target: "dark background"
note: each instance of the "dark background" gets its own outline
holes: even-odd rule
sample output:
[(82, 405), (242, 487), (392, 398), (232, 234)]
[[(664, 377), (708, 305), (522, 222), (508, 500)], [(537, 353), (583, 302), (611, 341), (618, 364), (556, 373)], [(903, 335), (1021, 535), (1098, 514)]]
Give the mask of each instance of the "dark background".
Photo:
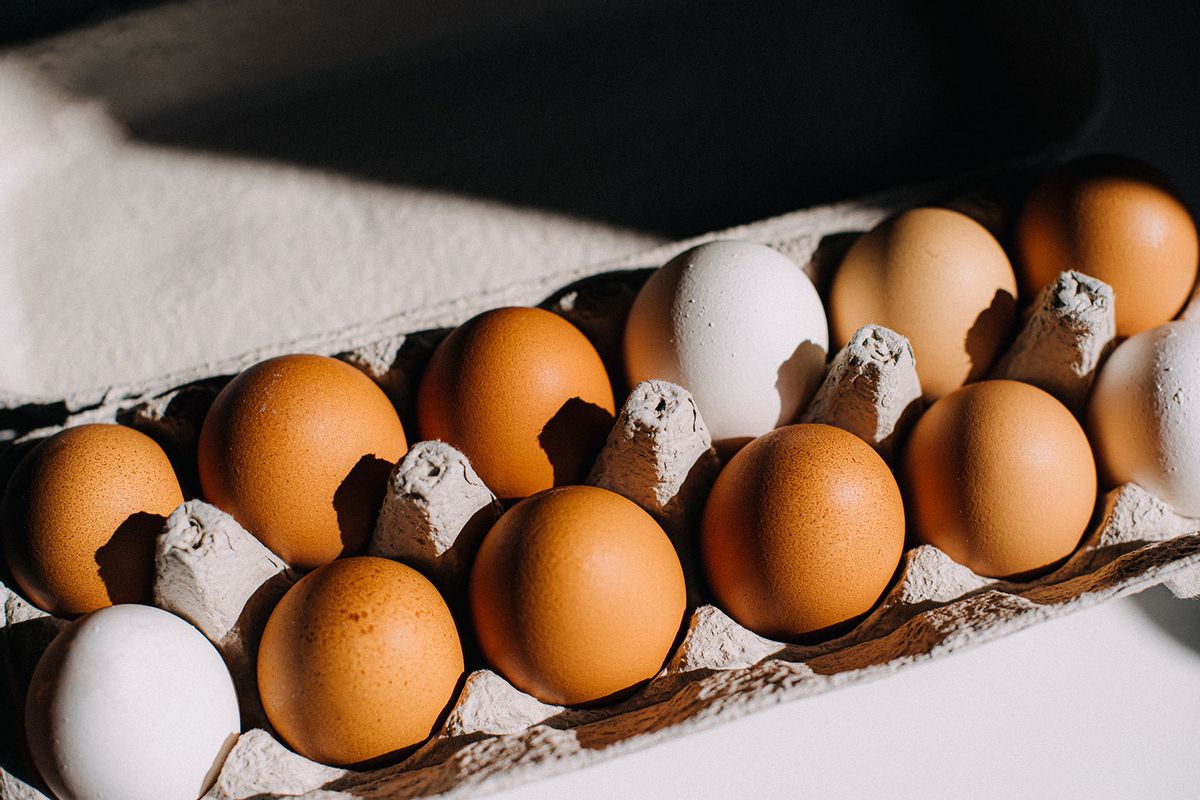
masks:
[[(1035, 154), (1114, 149), (1147, 158), (1176, 180), (1193, 206), (1200, 187), (1192, 135), (1200, 126), (1195, 76), (1200, 73), (1200, 3), (1054, 2), (961, 3), (944, 0), (681, 2), (510, 0), (489, 4), (415, 2), (293, 3), (209, 1), (198, 21), (106, 51), (54, 54), (53, 76), (69, 89), (102, 98), (138, 138), (167, 145), (292, 162), (378, 181), (416, 185), (559, 211), (677, 238), (841, 198)], [(34, 51), (45, 37), (89, 30), (131, 12), (163, 12), (171, 3), (11, 0), (0, 6), (0, 43)]]

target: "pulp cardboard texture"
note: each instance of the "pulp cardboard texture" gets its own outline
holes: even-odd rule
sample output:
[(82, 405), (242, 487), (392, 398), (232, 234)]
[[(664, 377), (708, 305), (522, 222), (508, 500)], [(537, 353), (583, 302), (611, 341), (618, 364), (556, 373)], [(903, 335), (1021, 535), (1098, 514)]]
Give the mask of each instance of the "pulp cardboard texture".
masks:
[[(272, 604), (296, 577), (229, 516), (199, 500), (189, 500), (170, 517), (158, 546), (155, 602), (194, 623), (224, 654), (240, 692), (246, 729), (207, 797), (216, 800), (253, 797), (360, 798), (456, 797), (491, 791), (597, 761), (784, 702), (883, 676), (1104, 600), (1165, 583), (1182, 597), (1200, 593), (1200, 520), (1185, 519), (1133, 484), (1102, 497), (1095, 525), (1076, 554), (1052, 573), (1022, 584), (979, 577), (929, 545), (907, 551), (898, 577), (877, 608), (852, 631), (833, 641), (804, 645), (770, 641), (743, 628), (706, 600), (691, 548), (699, 510), (719, 464), (700, 411), (683, 388), (653, 380), (632, 389), (588, 481), (624, 493), (659, 519), (682, 555), (693, 602), (679, 643), (661, 672), (637, 693), (612, 707), (580, 710), (547, 705), (515, 689), (499, 675), (476, 665), (435, 737), (402, 762), (365, 773), (315, 764), (288, 750), (270, 734), (257, 702), (253, 668), (258, 635)], [(13, 439), (4, 451), (6, 470), (31, 442), (72, 424), (103, 420), (130, 423), (164, 443), (191, 494), (195, 489), (192, 462), (200, 420), (223, 381), (243, 367), (272, 354), (308, 351), (339, 355), (379, 381), (410, 425), (414, 380), (446, 329), (489, 307), (540, 302), (573, 321), (591, 338), (620, 382), (620, 333), (625, 313), (647, 271), (695, 242), (680, 242), (615, 264), (546, 274), (504, 288), (445, 297), (385, 322), (260, 349), (227, 362), (141, 384), (113, 387), (57, 399), (6, 397), (0, 412)], [(463, 589), (472, 550), (499, 507), (462, 454), (442, 443), (417, 444), (393, 472), (369, 552), (409, 560), (429, 572), (454, 604)], [(933, 201), (964, 209), (998, 232), (1020, 178), (1009, 174), (904, 190), (889, 195), (797, 212), (719, 234), (771, 244), (803, 266), (821, 289), (852, 236), (901, 208)], [(1029, 376), (1077, 409), (1112, 341), (1110, 290), (1087, 277), (1067, 272), (1032, 305), (1010, 352), (996, 374)], [(902, 335), (868, 325), (837, 355), (805, 419), (846, 426), (887, 456), (920, 410), (912, 350)], [(19, 707), (36, 659), (63, 624), (3, 587), (2, 662)], [(0, 773), (0, 797), (40, 798), (27, 766), (20, 775)]]

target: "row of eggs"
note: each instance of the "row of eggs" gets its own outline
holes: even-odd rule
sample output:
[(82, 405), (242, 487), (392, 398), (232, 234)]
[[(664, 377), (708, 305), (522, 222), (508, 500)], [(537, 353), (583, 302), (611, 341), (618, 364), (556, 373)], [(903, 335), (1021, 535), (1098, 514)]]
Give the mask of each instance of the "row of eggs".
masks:
[[(748, 628), (781, 640), (833, 634), (868, 612), (892, 580), (904, 546), (906, 514), (914, 539), (931, 542), (982, 575), (1025, 576), (1057, 564), (1077, 546), (1096, 501), (1096, 468), (1084, 430), (1064, 406), (1032, 385), (979, 379), (1012, 334), (1018, 281), (1000, 244), (983, 226), (951, 210), (928, 208), (901, 213), (859, 238), (847, 253), (830, 288), (831, 327), (814, 285), (789, 259), (766, 247), (742, 242), (712, 242), (681, 254), (651, 276), (633, 304), (625, 330), (625, 367), (629, 381), (663, 378), (689, 388), (728, 462), (710, 493), (700, 532), (702, 560), (715, 601)], [(257, 364), (232, 380), (214, 401), (201, 430), (198, 461), (202, 492), (296, 569), (313, 570), (285, 595), (270, 618), (259, 651), (259, 694), (276, 732), (299, 753), (329, 764), (370, 764), (421, 742), (452, 700), (465, 665), (455, 619), (439, 591), (413, 569), (382, 559), (350, 557), (368, 538), (389, 471), (407, 448), (405, 433), (387, 397), (364, 374), (332, 358), (289, 356)], [(571, 705), (606, 702), (651, 677), (670, 653), (686, 609), (683, 574), (672, 546), (654, 519), (628, 500), (604, 490), (576, 486), (613, 424), (614, 396), (604, 365), (584, 334), (549, 311), (512, 308), (485, 313), (456, 329), (437, 347), (416, 398), (420, 435), (454, 444), (501, 499), (517, 500), (483, 541), (469, 580), (470, 624), (486, 661), (520, 688), (548, 702)], [(1089, 425), (1109, 481), (1137, 480), (1185, 513), (1200, 513), (1199, 427), (1188, 419), (1186, 394), (1200, 388), (1200, 333), (1190, 323), (1168, 323), (1188, 298), (1197, 270), (1196, 226), (1160, 178), (1129, 162), (1089, 159), (1058, 171), (1033, 192), (1015, 226), (1021, 286), (1031, 294), (1068, 267), (1099, 277), (1114, 286), (1118, 334), (1133, 335), (1109, 360), (1092, 400)], [(170, 464), (155, 442), (126, 427), (81, 425), (36, 446), (11, 477), (0, 512), (7, 562), (23, 594), (45, 610), (68, 616), (149, 598), (155, 533), (183, 497)], [(38, 667), (26, 714), (31, 749), (46, 780), (61, 798), (92, 796), (118, 759), (81, 757), (115, 747), (110, 739), (80, 732), (88, 702), (64, 675), (112, 671), (112, 650), (180, 620), (146, 622), (153, 609), (123, 605), (84, 618), (59, 638)], [(851, 434), (827, 426), (789, 425), (823, 376), (830, 327), (839, 341), (870, 321), (893, 328), (911, 339), (929, 410), (916, 423), (896, 478), (875, 451)], [(197, 718), (216, 719), (207, 766), (179, 796), (196, 796), (237, 730), (236, 710), (198, 691)], [(189, 656), (172, 664), (170, 678), (208, 670), (197, 686), (229, 681), (213, 659)], [(152, 646), (151, 664), (191, 651)], [(140, 746), (173, 748), (170, 737), (146, 734)], [(164, 679), (143, 669), (134, 684)], [(121, 771), (112, 780), (150, 781)]]

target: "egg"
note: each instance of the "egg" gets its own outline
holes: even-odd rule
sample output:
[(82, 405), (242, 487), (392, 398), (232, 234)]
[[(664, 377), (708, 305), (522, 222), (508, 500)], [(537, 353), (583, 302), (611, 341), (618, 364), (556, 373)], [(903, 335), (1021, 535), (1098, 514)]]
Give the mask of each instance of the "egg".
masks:
[(906, 497), (915, 540), (938, 547), (953, 559), (982, 576), (1021, 578), (1057, 564), (1073, 552), (1086, 530), (1095, 506), (1097, 486), (1095, 463), (1086, 435), (1070, 411), (1051, 395), (1031, 385), (1009, 380), (989, 380), (963, 387), (934, 403), (916, 423), (903, 457)]
[(882, 458), (860, 438), (841, 429), (820, 423), (785, 426), (754, 440), (733, 457), (718, 476), (703, 512), (700, 540), (702, 563), (717, 604), (742, 625), (761, 635), (780, 640), (825, 636), (842, 631), (874, 606), (896, 573), (905, 540), (905, 515), (899, 487)]
[(314, 355), (287, 355), (263, 361), (238, 374), (217, 396), (204, 421), (199, 439), (198, 470), (204, 499), (228, 513), (291, 566), (308, 570), (361, 549), (373, 528), (391, 469), (407, 450), (407, 439), (396, 411), (383, 391), (362, 372), (336, 359)]
[(211, 787), (239, 733), (239, 712), (233, 682), (220, 655), (201, 633), (185, 621), (165, 611), (145, 605), (123, 604), (104, 608), (79, 619), (59, 634), (42, 656), (33, 675), (25, 708), (26, 733), (30, 751), (39, 773), (58, 800), (196, 800)]
[(1150, 166), (1132, 159), (1109, 156), (1092, 156), (1068, 163), (1048, 176), (1035, 188), (1023, 206), (1015, 226), (1015, 240), (1022, 290), (1031, 297), (1065, 270), (1076, 270), (1104, 281), (1113, 287), (1117, 336), (1127, 337), (1174, 318), (1188, 300), (1197, 277), (1198, 243), (1196, 224), (1168, 181)]
[(1136, 334), (1119, 345), (1104, 365), (1094, 387), (1087, 414), (1088, 425), (1103, 475), (1110, 486), (1133, 481), (1186, 516), (1200, 518), (1200, 410), (1200, 321), (1173, 321)]
[(830, 302), (834, 339), (843, 347), (860, 327), (874, 322), (908, 337), (913, 349), (924, 399), (929, 403), (968, 382), (982, 378), (1010, 338), (1014, 324), (1017, 287), (1011, 264), (998, 241), (981, 225), (960, 212), (939, 208), (914, 208), (885, 221), (856, 240), (837, 269), (831, 288)]
[(286, 744), (305, 757), (329, 765), (369, 765), (417, 745), (429, 737), (452, 702), (464, 670), (463, 653), (455, 623), (445, 602), (432, 583), (415, 570), (398, 562), (374, 557), (355, 557), (337, 560), (306, 575), (283, 596), (267, 621), (258, 651), (258, 687), (269, 721)]
[(117, 425), (89, 424), (67, 429), (38, 444), (21, 461), (8, 482), (0, 509), (0, 526), (7, 563), (22, 594), (40, 608), (60, 616), (73, 616), (117, 603), (148, 602), (152, 591), (155, 537), (162, 530), (166, 517), (183, 502), (180, 486), (166, 454), (151, 438), (131, 428)]
[(719, 449), (729, 453), (756, 436), (792, 421), (810, 400), (822, 378), (828, 345), (828, 326), (823, 305), (811, 281), (795, 263), (771, 247), (744, 241), (715, 241), (696, 246), (676, 256), (651, 275), (635, 299), (625, 326), (624, 349), (626, 370), (631, 383), (660, 378), (684, 387), (691, 393)]
[(566, 320), (544, 309), (512, 307), (496, 309), (476, 316), (449, 334), (437, 347), (419, 385), (417, 408), (418, 425), (423, 438), (445, 441), (464, 453), (482, 480), (501, 499), (522, 498), (552, 486), (578, 482), (584, 477), (613, 425), (615, 409), (613, 391), (600, 356), (584, 335)]
[(566, 705), (592, 704), (617, 698), (651, 678), (662, 667), (681, 628), (686, 604), (683, 572), (673, 545), (654, 519), (632, 501), (602, 488), (571, 486), (548, 490), (515, 504), (488, 532), (475, 559), (469, 582), (469, 602), (481, 650), (487, 662), (516, 687), (547, 703)]

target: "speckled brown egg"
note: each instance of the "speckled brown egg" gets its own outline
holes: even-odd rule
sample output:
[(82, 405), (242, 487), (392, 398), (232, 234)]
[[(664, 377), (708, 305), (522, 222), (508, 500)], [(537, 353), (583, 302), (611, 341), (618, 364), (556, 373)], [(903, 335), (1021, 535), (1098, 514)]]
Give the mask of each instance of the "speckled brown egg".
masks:
[(25, 596), (42, 609), (60, 616), (73, 616), (118, 603), (148, 603), (153, 579), (155, 536), (161, 532), (166, 516), (184, 501), (177, 478), (165, 453), (153, 440), (138, 431), (120, 425), (92, 424), (66, 429), (35, 446), (20, 463), (9, 481), (0, 511), (5, 557), (18, 586)]
[(682, 568), (670, 540), (653, 518), (630, 500), (601, 488), (574, 486), (551, 489), (523, 500), (507, 512), (486, 535), (472, 569), (469, 586), (470, 607), (484, 658), (518, 688), (550, 704), (577, 705), (613, 700), (652, 677), (663, 665), (680, 630), (686, 603)]
[(509, 307), (482, 313), (453, 331), (436, 349), (420, 384), (417, 408), (421, 438), (445, 441), (463, 452), (486, 484), (502, 499), (522, 498), (552, 486), (580, 482), (614, 424), (613, 391), (598, 352), (577, 328), (553, 313), (537, 308)]
[(1065, 270), (1077, 270), (1107, 283), (1113, 287), (1117, 336), (1128, 337), (1174, 318), (1185, 304), (1195, 283), (1200, 250), (1195, 222), (1167, 180), (1149, 165), (1127, 158), (1111, 156), (1092, 156), (1068, 163), (1045, 178), (1028, 197), (1015, 225), (1015, 242), (1022, 289), (1029, 298)]
[(383, 391), (362, 372), (336, 359), (313, 355), (291, 355), (268, 359), (241, 372), (218, 395), (204, 421), (199, 441), (198, 468), (204, 499), (228, 513), (291, 566), (310, 569), (361, 549), (368, 537), (382, 501), (388, 473), (407, 450), (406, 437), (396, 411)]
[(451, 612), (433, 584), (410, 567), (382, 558), (354, 557), (335, 561), (308, 574), (286, 593), (270, 616), (261, 639), (258, 656), (258, 683), (263, 706), (272, 725), (286, 744), (307, 758), (330, 765), (367, 765), (417, 745), (429, 737), (454, 698), (464, 667), (462, 648)]
[(992, 380), (970, 385), (944, 397), (927, 410), (913, 430), (904, 455), (904, 481), (913, 534), (919, 542), (935, 545), (955, 560), (983, 576), (1019, 578), (1046, 569), (1066, 558), (1078, 545), (1092, 515), (1097, 493), (1096, 467), (1086, 435), (1070, 411), (1051, 395), (1029, 384), (1004, 380)]
[(1001, 245), (983, 226), (960, 212), (939, 208), (915, 208), (887, 220), (854, 241), (835, 274), (830, 296), (831, 322), (837, 346), (844, 346), (857, 329), (873, 322), (905, 335), (912, 345), (924, 398), (930, 402), (967, 382), (982, 378), (1008, 341), (1014, 324), (1017, 287), (1012, 267)]
[(701, 560), (718, 605), (742, 625), (762, 635), (781, 640), (826, 636), (841, 632), (874, 606), (895, 574), (902, 552), (905, 532), (904, 508), (896, 482), (882, 458), (861, 439), (839, 428), (815, 423), (781, 427), (754, 440), (729, 461), (716, 480), (704, 511), (701, 534)]

